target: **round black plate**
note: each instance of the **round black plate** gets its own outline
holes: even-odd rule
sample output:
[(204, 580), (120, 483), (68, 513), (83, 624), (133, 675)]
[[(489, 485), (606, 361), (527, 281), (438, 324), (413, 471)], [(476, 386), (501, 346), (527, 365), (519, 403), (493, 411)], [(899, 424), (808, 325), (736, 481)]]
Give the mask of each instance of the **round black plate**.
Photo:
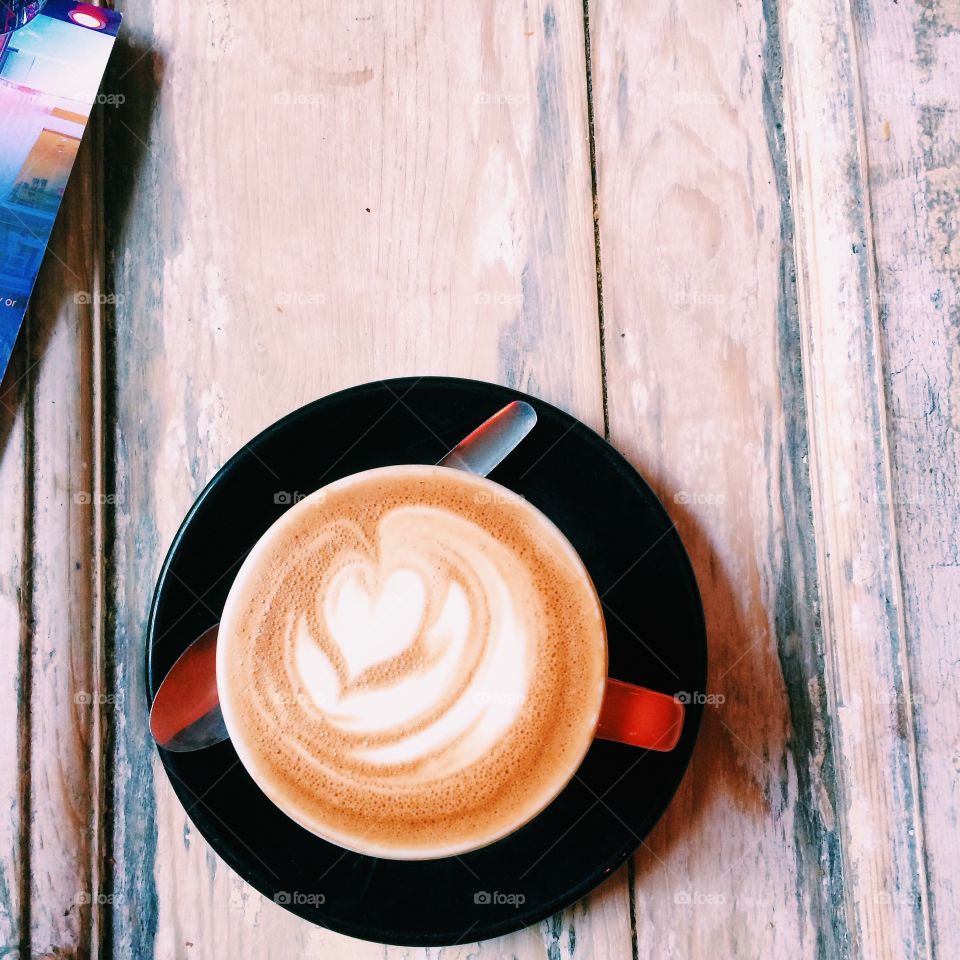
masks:
[[(611, 676), (670, 692), (705, 690), (706, 644), (703, 614), (695, 579), (683, 546), (659, 500), (627, 461), (599, 436), (567, 414), (539, 400), (501, 386), (452, 378), (422, 377), (366, 384), (313, 402), (274, 424), (241, 449), (211, 480), (185, 519), (161, 570), (148, 625), (146, 668), (149, 700), (175, 659), (195, 637), (219, 618), (234, 574), (257, 539), (295, 499), (347, 474), (386, 464), (434, 462), (499, 407), (518, 397), (533, 403), (540, 420), (532, 433), (491, 476), (526, 497), (557, 524), (584, 559), (606, 608)], [(545, 811), (513, 835), (479, 851), (452, 858), (415, 862), (378, 859), (347, 852), (306, 832), (276, 808), (249, 778), (229, 741), (193, 754), (160, 754), (173, 787), (199, 831), (226, 862), (252, 886), (305, 919), (355, 937), (394, 944), (428, 946), (486, 939), (536, 922), (582, 897), (628, 858), (663, 813), (690, 759), (703, 710), (692, 704), (677, 748), (666, 755), (601, 741), (594, 743), (574, 780)]]

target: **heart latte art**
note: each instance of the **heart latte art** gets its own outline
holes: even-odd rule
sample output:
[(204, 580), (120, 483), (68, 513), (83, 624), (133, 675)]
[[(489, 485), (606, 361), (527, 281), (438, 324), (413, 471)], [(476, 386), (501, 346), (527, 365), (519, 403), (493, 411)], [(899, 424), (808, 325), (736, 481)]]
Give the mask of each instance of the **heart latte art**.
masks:
[(267, 532), (246, 561), (230, 593), (221, 626), (218, 654), (218, 685), (231, 736), (248, 770), (277, 805), (309, 830), (350, 848), (385, 856), (424, 857), (464, 851), (489, 842), (528, 820), (556, 795), (588, 748), (602, 699), (606, 661), (602, 618), (594, 590), (571, 546), (537, 510), (491, 482), (445, 468), (412, 466), (377, 469), (339, 481), (294, 506)]

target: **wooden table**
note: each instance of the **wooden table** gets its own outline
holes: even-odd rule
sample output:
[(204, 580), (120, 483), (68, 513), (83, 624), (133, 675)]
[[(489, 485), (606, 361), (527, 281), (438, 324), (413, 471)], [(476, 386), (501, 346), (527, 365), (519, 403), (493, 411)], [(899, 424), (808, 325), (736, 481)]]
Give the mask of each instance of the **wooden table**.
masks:
[[(103, 90), (124, 102), (97, 110), (2, 397), (0, 561), (0, 778), (0, 956), (154, 958), (515, 958), (956, 957), (959, 913), (960, 522), (956, 484), (960, 439), (960, 122), (956, 86), (960, 25), (957, 0), (627, 3), (623, 0), (383, 4), (290, 0), (285, 17), (254, 0), (126, 0), (126, 23)], [(544, 397), (606, 434), (656, 487), (692, 555), (705, 603), (711, 647), (711, 704), (692, 766), (670, 810), (630, 863), (585, 900), (534, 928), (495, 941), (424, 952), (362, 943), (307, 925), (247, 887), (204, 844), (171, 791), (146, 730), (143, 666), (144, 622), (161, 558), (192, 499), (235, 448), (282, 414), (325, 393), (369, 380), (425, 372), (501, 381)]]

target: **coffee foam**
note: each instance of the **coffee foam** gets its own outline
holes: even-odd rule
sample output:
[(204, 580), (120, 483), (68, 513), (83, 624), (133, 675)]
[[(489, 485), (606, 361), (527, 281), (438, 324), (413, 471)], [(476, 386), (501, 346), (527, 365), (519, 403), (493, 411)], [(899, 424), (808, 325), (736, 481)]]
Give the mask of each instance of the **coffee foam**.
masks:
[(408, 467), (376, 469), (338, 482), (293, 506), (264, 536), (243, 565), (227, 601), (218, 642), (218, 686), (231, 737), (249, 771), (277, 805), (305, 827), (344, 846), (377, 855), (414, 858), (461, 852), (487, 843), (525, 822), (553, 798), (575, 769), (589, 745), (603, 695), (606, 657), (602, 617), (596, 594), (572, 548), (547, 519), (509, 491), (474, 476), (442, 467)]

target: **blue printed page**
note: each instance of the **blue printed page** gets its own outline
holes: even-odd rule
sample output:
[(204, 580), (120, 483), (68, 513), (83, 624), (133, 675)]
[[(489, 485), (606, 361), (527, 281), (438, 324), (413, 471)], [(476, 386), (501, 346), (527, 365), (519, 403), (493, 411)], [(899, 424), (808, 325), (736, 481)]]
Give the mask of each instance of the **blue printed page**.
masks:
[(49, 0), (42, 12), (22, 28), (0, 37), (0, 377), (6, 369), (53, 227), (85, 127), (94, 104), (121, 18), (117, 12), (70, 0)]

